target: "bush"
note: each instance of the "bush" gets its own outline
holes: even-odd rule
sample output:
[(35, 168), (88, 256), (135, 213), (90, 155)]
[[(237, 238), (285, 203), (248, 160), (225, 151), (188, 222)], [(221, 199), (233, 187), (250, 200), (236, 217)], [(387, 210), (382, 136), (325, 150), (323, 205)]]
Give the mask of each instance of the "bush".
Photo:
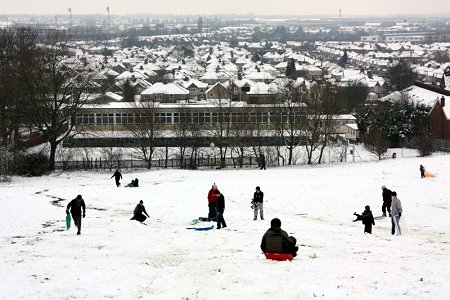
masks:
[(434, 147), (433, 140), (430, 135), (424, 134), (423, 134), (416, 136), (414, 139), (414, 145), (417, 149), (421, 157), (430, 156), (434, 151)]
[(18, 156), (15, 165), (15, 172), (17, 175), (34, 176), (41, 176), (47, 172), (48, 172), (49, 161), (47, 156), (41, 153), (37, 153), (35, 154), (22, 154)]

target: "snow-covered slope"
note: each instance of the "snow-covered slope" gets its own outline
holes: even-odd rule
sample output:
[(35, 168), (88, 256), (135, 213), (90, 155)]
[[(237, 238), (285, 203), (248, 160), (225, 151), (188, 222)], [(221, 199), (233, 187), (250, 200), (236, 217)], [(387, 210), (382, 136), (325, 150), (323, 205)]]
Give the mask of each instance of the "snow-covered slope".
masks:
[[(380, 161), (282, 168), (235, 170), (231, 169), (191, 171), (182, 170), (124, 171), (122, 184), (139, 177), (141, 188), (116, 188), (110, 173), (69, 172), (57, 173), (39, 178), (12, 178), (11, 183), (0, 183), (0, 203), (2, 210), (0, 221), (0, 299), (65, 299), (74, 298), (97, 299), (290, 299), (446, 299), (450, 293), (450, 259), (449, 255), (450, 201), (449, 195), (450, 155), (435, 155), (428, 158), (403, 158)], [(365, 205), (370, 205), (375, 216), (381, 215), (381, 185), (396, 191), (404, 209), (403, 219), (405, 235), (391, 236), (389, 218), (377, 220), (372, 235), (364, 235), (362, 223), (352, 223), (353, 212), (362, 212)], [(297, 238), (300, 248), (298, 256), (291, 262), (266, 261), (259, 247), (261, 238), (274, 216), (281, 219), (283, 229)], [(207, 192), (214, 182), (226, 198), (225, 218), (229, 228), (202, 232), (185, 229), (188, 221), (207, 214)], [(87, 215), (83, 222), (82, 235), (77, 236), (75, 228), (65, 231), (65, 205), (78, 194), (83, 195), (87, 205)], [(257, 184), (265, 194), (265, 221), (253, 221), (253, 212), (250, 208), (250, 200)], [(146, 227), (130, 219), (135, 205), (142, 199), (151, 217)], [(420, 179), (419, 164), (439, 175), (432, 179)]]

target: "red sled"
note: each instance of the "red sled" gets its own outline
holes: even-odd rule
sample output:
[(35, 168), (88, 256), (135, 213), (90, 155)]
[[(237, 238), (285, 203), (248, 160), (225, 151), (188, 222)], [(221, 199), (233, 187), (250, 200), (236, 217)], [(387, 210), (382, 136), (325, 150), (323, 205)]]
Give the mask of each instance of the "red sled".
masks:
[(270, 259), (280, 261), (284, 261), (289, 260), (290, 262), (294, 258), (292, 254), (276, 253), (264, 253), (266, 259)]

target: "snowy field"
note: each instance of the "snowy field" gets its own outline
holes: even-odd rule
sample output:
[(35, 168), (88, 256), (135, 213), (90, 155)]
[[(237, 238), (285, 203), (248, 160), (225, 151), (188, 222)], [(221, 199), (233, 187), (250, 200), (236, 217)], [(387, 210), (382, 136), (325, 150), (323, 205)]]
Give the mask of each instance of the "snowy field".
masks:
[[(379, 161), (279, 168), (235, 170), (231, 169), (190, 171), (180, 170), (124, 171), (122, 183), (126, 184), (136, 177), (140, 180), (140, 188), (116, 188), (110, 173), (76, 172), (56, 173), (39, 178), (13, 177), (10, 183), (0, 183), (0, 202), (3, 212), (0, 222), (0, 299), (298, 299), (450, 299), (450, 155), (436, 154), (429, 158), (410, 157)], [(381, 185), (396, 191), (404, 209), (403, 218), (404, 236), (392, 236), (390, 232), (390, 218), (376, 220), (372, 235), (366, 235), (360, 222), (353, 223), (353, 212), (361, 213), (366, 205), (370, 205), (375, 216), (381, 216)], [(300, 248), (298, 255), (292, 262), (278, 262), (265, 259), (259, 247), (262, 236), (274, 216), (281, 219), (283, 229), (297, 238)], [(229, 228), (202, 232), (186, 229), (188, 221), (207, 214), (207, 192), (215, 182), (226, 199), (225, 218)], [(73, 225), (70, 231), (65, 231), (65, 207), (79, 193), (86, 200), (87, 216), (83, 220), (82, 235), (78, 236)], [(265, 221), (254, 221), (250, 201), (257, 184), (265, 194)], [(142, 199), (151, 217), (147, 226), (129, 220), (135, 206)], [(419, 164), (439, 175), (431, 179), (420, 179)]]

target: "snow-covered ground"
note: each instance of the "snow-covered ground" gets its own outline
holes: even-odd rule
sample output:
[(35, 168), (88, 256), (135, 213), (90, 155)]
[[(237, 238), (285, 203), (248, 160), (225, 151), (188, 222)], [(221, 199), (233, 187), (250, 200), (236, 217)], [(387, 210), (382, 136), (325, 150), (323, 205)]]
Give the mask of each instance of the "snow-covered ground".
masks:
[[(104, 299), (316, 299), (448, 299), (450, 292), (450, 200), (449, 196), (450, 155), (436, 154), (428, 158), (411, 157), (377, 161), (280, 168), (232, 170), (180, 170), (124, 171), (122, 184), (139, 177), (141, 188), (116, 188), (110, 173), (73, 172), (53, 174), (38, 178), (13, 177), (10, 183), (0, 183), (0, 204), (4, 212), (0, 220), (0, 299)], [(381, 185), (396, 191), (403, 206), (404, 236), (391, 236), (389, 218), (377, 220), (372, 235), (363, 234), (363, 224), (352, 222), (354, 212), (362, 213), (365, 205), (370, 205), (375, 216), (381, 215)], [(265, 259), (259, 248), (261, 238), (274, 216), (281, 219), (283, 229), (297, 238), (300, 248), (298, 257), (290, 262), (278, 262)], [(186, 229), (188, 221), (207, 214), (207, 192), (215, 182), (226, 199), (225, 217), (229, 228), (202, 232)], [(87, 215), (83, 222), (82, 235), (77, 236), (75, 227), (65, 231), (65, 205), (78, 194), (83, 195), (87, 205)], [(257, 184), (265, 194), (265, 221), (253, 221), (250, 200)], [(151, 217), (146, 227), (130, 219), (135, 205), (142, 199)], [(419, 164), (439, 175), (431, 179), (420, 179)]]

